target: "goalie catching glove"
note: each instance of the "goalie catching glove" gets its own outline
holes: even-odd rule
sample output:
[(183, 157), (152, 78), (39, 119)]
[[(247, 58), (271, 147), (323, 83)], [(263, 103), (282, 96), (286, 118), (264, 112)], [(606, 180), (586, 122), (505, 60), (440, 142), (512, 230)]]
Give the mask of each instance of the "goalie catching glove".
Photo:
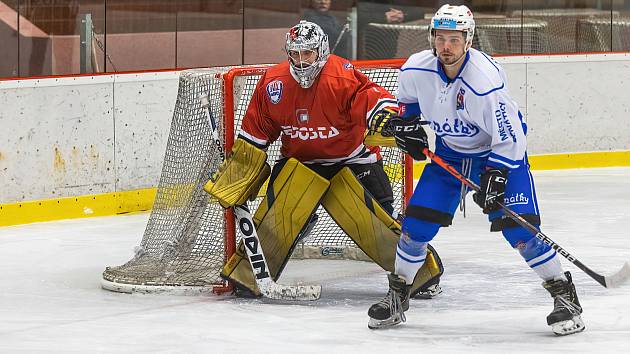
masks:
[(486, 214), (500, 209), (498, 202), (503, 201), (507, 182), (507, 170), (504, 169), (488, 168), (481, 174), (480, 181), (480, 191), (473, 195), (473, 199), (479, 206), (483, 208), (483, 212)]
[(389, 119), (385, 122), (381, 129), (381, 134), (384, 136), (392, 136), (395, 138), (396, 144), (402, 151), (410, 155), (415, 160), (422, 161), (427, 159), (422, 150), (428, 147), (428, 137), (422, 125), (427, 123), (421, 120), (421, 117), (416, 117), (410, 120), (401, 118), (397, 116)]

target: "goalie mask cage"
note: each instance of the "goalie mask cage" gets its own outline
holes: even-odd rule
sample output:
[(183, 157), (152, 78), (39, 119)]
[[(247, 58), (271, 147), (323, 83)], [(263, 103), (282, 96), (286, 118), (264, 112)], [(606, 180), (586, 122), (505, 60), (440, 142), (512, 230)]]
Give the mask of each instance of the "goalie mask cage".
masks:
[[(221, 162), (221, 150), (230, 151), (257, 82), (268, 66), (241, 66), (186, 70), (180, 74), (178, 93), (156, 197), (141, 243), (136, 249), (133, 258), (123, 265), (105, 268), (101, 285), (106, 289), (121, 292), (155, 292), (198, 293), (231, 291), (231, 286), (220, 278), (219, 273), (225, 261), (234, 252), (240, 238), (235, 229), (234, 216), (231, 210), (225, 210), (202, 189)], [(307, 258), (365, 259), (362, 253), (320, 206), (316, 212), (319, 219), (311, 233), (295, 247), (294, 257)], [(394, 189), (396, 214), (402, 212), (405, 201), (411, 196), (413, 179), (412, 161), (395, 148), (380, 148), (385, 168)], [(353, 64), (373, 81), (395, 94), (397, 87), (398, 71), (404, 60), (357, 61)], [(223, 147), (213, 145), (208, 114), (212, 115), (217, 122)], [(279, 139), (268, 148), (268, 163), (273, 164), (281, 156)], [(266, 186), (262, 187), (258, 198), (248, 205), (254, 211), (262, 200)], [(203, 97), (208, 97), (209, 106), (202, 106)]]

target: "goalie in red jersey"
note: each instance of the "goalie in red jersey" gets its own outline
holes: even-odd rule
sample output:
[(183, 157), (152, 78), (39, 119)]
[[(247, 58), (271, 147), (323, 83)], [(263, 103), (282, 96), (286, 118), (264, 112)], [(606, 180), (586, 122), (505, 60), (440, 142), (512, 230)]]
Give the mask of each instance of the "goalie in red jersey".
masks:
[[(392, 187), (384, 169), (378, 146), (367, 146), (364, 142), (369, 124), (384, 114), (396, 115), (398, 104), (389, 92), (371, 81), (348, 61), (329, 53), (328, 38), (319, 26), (310, 22), (302, 21), (287, 32), (285, 49), (289, 60), (269, 68), (259, 80), (242, 123), (241, 129), (230, 156), (205, 188), (226, 207), (242, 204), (250, 197), (257, 194), (263, 182), (271, 175), (265, 197), (253, 218), (272, 278), (277, 280), (297, 242), (309, 233), (317, 219), (316, 210), (320, 203), (348, 236), (371, 258), (386, 270), (393, 271), (395, 250), (400, 233), (400, 224), (392, 214), (394, 210)], [(221, 272), (221, 276), (232, 281), (241, 294), (261, 295), (241, 243), (235, 254), (228, 261)], [(432, 249), (423, 267), (418, 272), (411, 292), (420, 297), (433, 297), (441, 291), (438, 282), (443, 269), (437, 253)], [(274, 166), (272, 172), (266, 162), (266, 148), (280, 137), (282, 158)]]

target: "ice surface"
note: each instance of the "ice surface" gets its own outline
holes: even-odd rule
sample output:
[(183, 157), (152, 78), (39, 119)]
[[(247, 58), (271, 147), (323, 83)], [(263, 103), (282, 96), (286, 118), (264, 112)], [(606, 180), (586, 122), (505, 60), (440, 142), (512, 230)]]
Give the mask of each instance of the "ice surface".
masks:
[[(434, 300), (413, 300), (405, 323), (393, 329), (372, 331), (367, 328), (367, 308), (386, 293), (386, 274), (371, 263), (347, 261), (290, 261), (280, 283), (323, 284), (322, 299), (315, 302), (281, 303), (263, 299), (240, 299), (229, 296), (185, 296), (122, 294), (101, 290), (99, 283), (104, 266), (123, 264), (133, 256), (133, 249), (140, 241), (148, 218), (146, 214), (73, 220), (0, 228), (0, 353), (121, 353), (324, 353), (574, 353), (630, 353), (630, 284), (614, 289), (605, 289), (564, 259), (565, 269), (572, 271), (584, 310), (585, 332), (567, 337), (555, 337), (544, 320), (552, 306), (552, 300), (540, 285), (541, 281), (498, 233), (491, 233), (485, 218), (469, 197), (466, 220), (458, 213), (453, 226), (443, 230), (432, 243), (440, 253), (446, 268), (442, 283), (445, 292)], [(630, 168), (535, 172), (544, 232), (593, 270), (607, 274), (617, 271), (630, 257)]]

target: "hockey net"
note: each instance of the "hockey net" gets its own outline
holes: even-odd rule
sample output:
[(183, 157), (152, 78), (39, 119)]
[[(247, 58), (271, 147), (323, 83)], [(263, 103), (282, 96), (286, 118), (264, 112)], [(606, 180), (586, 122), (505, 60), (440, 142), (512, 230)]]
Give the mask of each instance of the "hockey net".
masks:
[[(230, 287), (218, 275), (225, 261), (234, 251), (241, 236), (235, 232), (233, 212), (226, 211), (203, 190), (203, 186), (221, 162), (220, 151), (213, 143), (206, 109), (202, 106), (200, 97), (208, 96), (210, 112), (219, 123), (219, 129), (226, 152), (230, 149), (257, 82), (267, 67), (261, 66), (245, 66), (232, 68), (225, 67), (182, 71), (180, 76), (178, 94), (167, 144), (163, 167), (155, 201), (140, 245), (136, 247), (134, 257), (123, 265), (105, 268), (101, 285), (106, 289), (121, 292), (160, 292), (197, 293), (229, 291)], [(319, 219), (314, 229), (295, 249), (294, 256), (305, 258), (366, 259), (362, 253), (320, 206), (317, 212)], [(382, 148), (385, 169), (393, 186), (395, 197), (395, 213), (401, 213), (405, 199), (411, 192), (413, 177), (411, 163), (396, 148)], [(403, 60), (355, 62), (355, 66), (371, 79), (391, 92), (395, 92), (399, 66)], [(278, 140), (268, 148), (268, 163), (273, 164), (280, 156)], [(250, 203), (250, 209), (255, 210), (262, 199), (260, 195), (256, 201)]]
[(603, 44), (596, 38), (591, 35), (582, 24), (592, 21), (595, 23), (603, 25), (604, 30), (610, 37), (611, 19), (614, 20), (619, 17), (619, 11), (592, 9), (587, 8), (583, 9), (575, 9), (529, 9), (513, 12), (512, 16), (523, 16), (523, 20), (538, 20), (543, 21), (547, 24), (544, 33), (541, 46), (546, 49), (545, 52), (562, 53), (570, 53), (579, 52), (587, 50), (597, 51), (608, 50), (609, 45)]
[(626, 17), (620, 17), (610, 21), (610, 19), (592, 18), (579, 20), (577, 24), (578, 51), (585, 52), (610, 51), (626, 51), (630, 50), (630, 18)]

